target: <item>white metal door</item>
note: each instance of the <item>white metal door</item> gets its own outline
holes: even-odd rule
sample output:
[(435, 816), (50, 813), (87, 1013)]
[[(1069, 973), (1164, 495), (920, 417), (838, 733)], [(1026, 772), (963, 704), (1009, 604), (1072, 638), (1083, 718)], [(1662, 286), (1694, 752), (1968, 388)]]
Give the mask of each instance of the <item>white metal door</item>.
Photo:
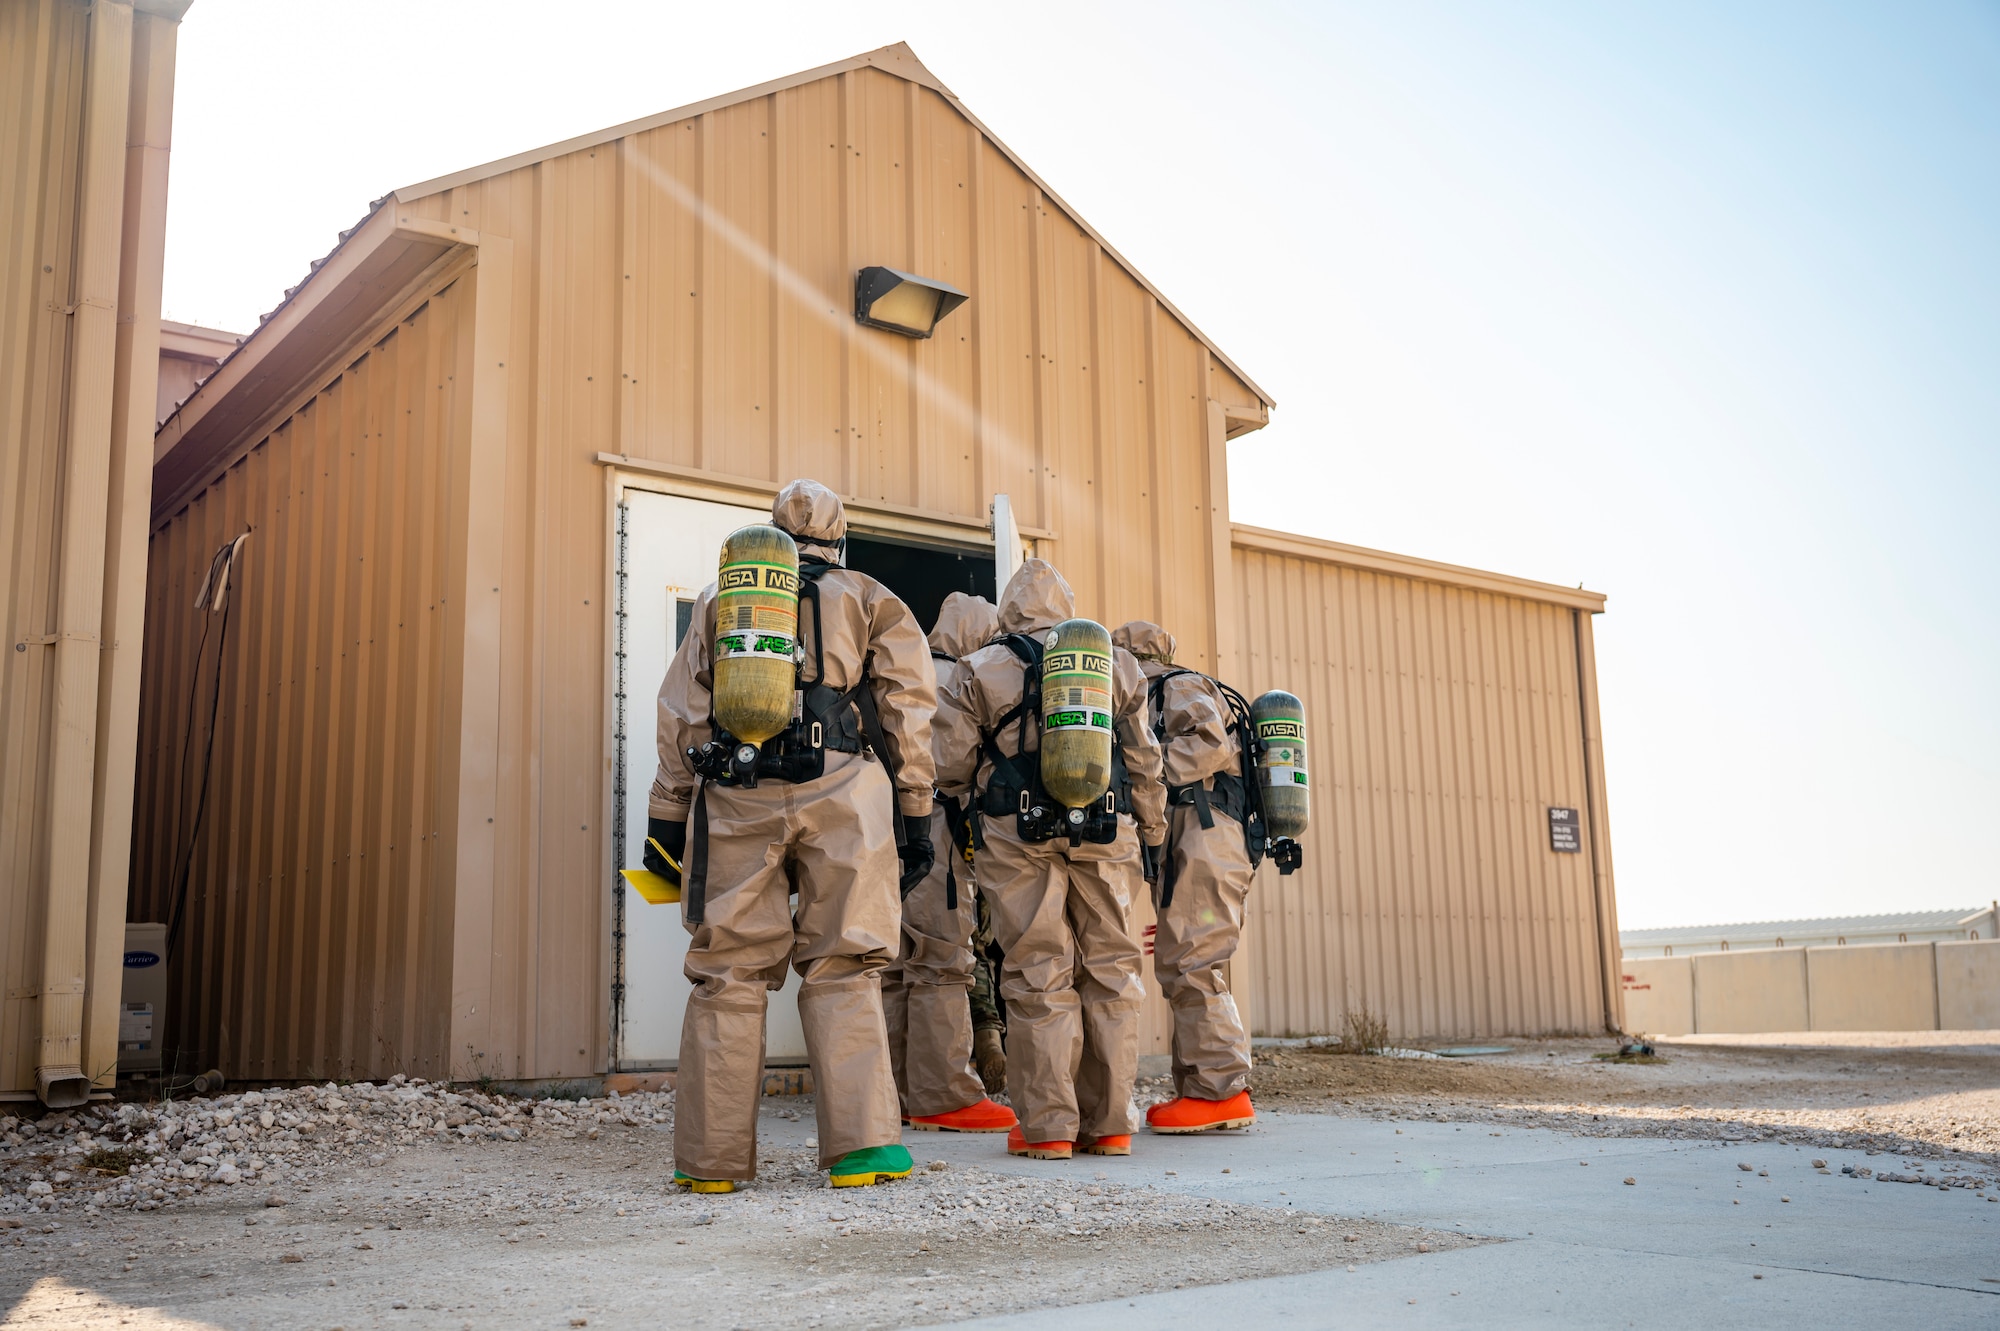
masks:
[[(769, 512), (627, 488), (622, 495), (621, 616), (623, 647), (617, 678), (625, 699), (623, 745), (624, 867), (642, 864), (649, 791), (657, 770), (655, 699), (696, 594), (715, 577), (720, 546), (727, 534), (744, 525), (769, 521)], [(617, 1065), (624, 1070), (670, 1067), (677, 1063), (682, 1019), (691, 986), (682, 971), (688, 939), (677, 905), (648, 905), (638, 893), (623, 884), (623, 997), (618, 1009)], [(788, 973), (784, 990), (772, 999), (767, 1022), (766, 1057), (772, 1063), (803, 1063), (806, 1049), (797, 1007), (798, 978)]]

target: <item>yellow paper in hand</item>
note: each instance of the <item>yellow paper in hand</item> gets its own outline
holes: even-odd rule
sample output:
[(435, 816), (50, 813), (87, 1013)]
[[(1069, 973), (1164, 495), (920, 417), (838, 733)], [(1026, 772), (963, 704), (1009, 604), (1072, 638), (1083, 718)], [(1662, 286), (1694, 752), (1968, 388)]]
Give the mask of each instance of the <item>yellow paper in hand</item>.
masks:
[(681, 889), (661, 876), (643, 869), (625, 869), (620, 872), (635, 891), (650, 905), (678, 903), (681, 899)]

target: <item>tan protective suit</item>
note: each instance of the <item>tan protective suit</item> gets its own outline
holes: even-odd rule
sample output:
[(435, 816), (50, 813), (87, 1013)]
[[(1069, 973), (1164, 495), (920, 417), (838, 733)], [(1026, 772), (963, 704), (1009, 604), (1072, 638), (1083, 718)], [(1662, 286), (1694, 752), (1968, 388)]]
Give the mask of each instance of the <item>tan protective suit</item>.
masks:
[[(1122, 816), (1114, 843), (1071, 846), (1065, 838), (1031, 845), (1018, 839), (1013, 816), (983, 816), (980, 884), (1004, 958), (1000, 987), (1008, 1008), (1008, 1089), (1030, 1143), (1130, 1134), (1136, 1125), (1132, 1100), (1141, 998), (1140, 953), (1130, 931), (1130, 907), (1142, 881), (1139, 844), (1158, 845), (1166, 837), (1160, 752), (1150, 726), (1143, 678), (1130, 652), (1114, 648), (1113, 699), (1116, 738), (1130, 773), (1135, 818)], [(981, 739), (1024, 694), (1024, 666), (1005, 644), (993, 644), (966, 657), (940, 690), (935, 739), (940, 790), (949, 795), (983, 794), (992, 766), (981, 754)], [(1028, 560), (1005, 588), (999, 612), (1001, 632), (1039, 635), (1073, 615), (1074, 595), (1057, 570), (1041, 560)], [(1018, 732), (1011, 723), (993, 737), (1003, 755), (1015, 753)], [(1038, 747), (1037, 724), (1027, 726), (1029, 751)]]
[[(983, 1084), (970, 1068), (973, 1037), (968, 997), (975, 963), (971, 947), (977, 911), (970, 865), (958, 854), (941, 807), (933, 810), (930, 833), (937, 859), (930, 874), (903, 899), (901, 954), (883, 974), (883, 999), (897, 1084), (904, 1116), (946, 1114), (977, 1103), (985, 1096)], [(955, 592), (946, 598), (929, 639), (935, 668), (942, 681), (958, 668), (960, 659), (996, 636), (998, 617), (994, 606), (983, 598)], [(947, 867), (956, 878), (958, 910), (948, 910)]]
[[(1152, 896), (1157, 908), (1165, 882), (1173, 882), (1172, 903), (1159, 911), (1155, 939), (1155, 977), (1173, 1013), (1172, 1058), (1176, 1095), (1223, 1101), (1249, 1088), (1251, 1045), (1223, 971), (1240, 944), (1246, 903), (1253, 875), (1242, 824), (1219, 809), (1211, 810), (1213, 827), (1203, 828), (1196, 807), (1182, 800), (1169, 807), (1168, 861)], [(1229, 705), (1211, 681), (1196, 673), (1172, 675), (1161, 687), (1165, 784), (1173, 790), (1198, 784), (1212, 791), (1215, 776), (1238, 771), (1240, 749), (1236, 737), (1228, 733)], [(1134, 653), (1148, 682), (1169, 672), (1176, 642), (1163, 628), (1145, 621), (1132, 621), (1113, 632), (1113, 643)]]
[[(676, 1099), (675, 1167), (692, 1178), (743, 1181), (756, 1176), (756, 1109), (761, 1086), (767, 995), (782, 986), (788, 961), (802, 977), (799, 1005), (817, 1094), (819, 1154), (823, 1166), (856, 1149), (900, 1142), (901, 1128), (881, 1002), (880, 973), (897, 955), (900, 911), (893, 813), (929, 814), (935, 775), (930, 732), (936, 689), (928, 646), (908, 607), (870, 576), (836, 568), (819, 579), (826, 685), (842, 691), (856, 683), (866, 662), (896, 778), (895, 791), (875, 754), (827, 753), (825, 775), (802, 785), (766, 778), (754, 789), (709, 784), (705, 795), (709, 843), (705, 921), (693, 926), (684, 972), (695, 987), (684, 1018)], [(715, 587), (711, 582), (694, 601), (689, 629), (665, 677), (658, 699), (659, 772), (649, 798), (652, 817), (687, 820), (698, 782), (684, 753), (713, 737), (711, 696)], [(817, 482), (801, 480), (786, 486), (773, 504), (773, 520), (799, 540), (802, 558), (834, 559), (846, 526), (839, 498)], [(814, 616), (807, 610), (799, 619), (806, 660), (814, 660)]]

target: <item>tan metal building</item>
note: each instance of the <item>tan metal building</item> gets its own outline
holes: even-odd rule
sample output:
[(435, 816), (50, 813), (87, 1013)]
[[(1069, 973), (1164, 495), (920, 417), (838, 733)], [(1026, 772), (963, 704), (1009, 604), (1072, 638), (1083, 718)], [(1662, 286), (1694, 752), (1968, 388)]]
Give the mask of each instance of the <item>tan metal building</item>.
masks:
[(159, 343), (159, 369), (157, 391), (156, 425), (161, 422), (202, 383), (242, 340), (239, 336), (219, 330), (168, 320), (162, 322)]
[[(1239, 525), (1232, 530), (1244, 686), (1251, 692), (1283, 686), (1302, 698), (1313, 730), (1314, 797), (1308, 871), (1285, 879), (1265, 872), (1252, 899), (1253, 1010), (1261, 1033), (1338, 1034), (1345, 1010), (1366, 1008), (1406, 1035), (1452, 1037), (1615, 1028), (1622, 1023), (1615, 910), (1592, 631), (1600, 594)], [(1574, 813), (1568, 837), (1549, 823), (1554, 810)]]
[(1694, 955), (1700, 953), (1794, 947), (1867, 945), (1992, 940), (2000, 937), (2000, 901), (1993, 901), (1987, 908), (1917, 911), (1881, 915), (1830, 917), (1620, 931), (1621, 956), (1626, 960)]
[[(1093, 618), (1154, 618), (1178, 632), (1185, 662), (1260, 687), (1279, 666), (1334, 684), (1343, 669), (1399, 669), (1395, 656), (1321, 660), (1268, 627), (1326, 599), (1357, 551), (1230, 526), (1226, 443), (1266, 423), (1273, 402), (900, 45), (388, 194), (160, 429), (156, 458), (133, 919), (183, 918), (172, 976), (179, 1061), (253, 1078), (383, 1074), (561, 1077), (660, 1064), (677, 975), (670, 913), (634, 906), (614, 874), (632, 855), (651, 771), (651, 700), (687, 601), (712, 574), (715, 540), (797, 474), (819, 477), (848, 497), (856, 563), (889, 581), (924, 618), (949, 588), (987, 590), (1028, 551), (1057, 562)], [(1463, 985), (1384, 978), (1380, 999), (1406, 1033), (1599, 1028), (1617, 1018), (1609, 852), (1582, 745), (1594, 730), (1586, 628), (1599, 597), (1375, 555), (1455, 632), (1494, 701), (1441, 722), (1474, 725), (1492, 777), (1464, 776), (1453, 797), (1485, 804), (1493, 859), (1478, 860), (1474, 833), (1439, 834), (1466, 857), (1447, 890), (1428, 864), (1389, 874), (1387, 829), (1369, 860), (1341, 848), (1353, 820), (1336, 783), (1322, 783), (1311, 871), (1272, 891), (1340, 922), (1428, 901), (1423, 947), (1445, 946), (1453, 900), (1488, 903), (1492, 917)], [(857, 322), (857, 273), (876, 265), (951, 286), (971, 298), (919, 339)], [(1319, 1027), (1379, 981), (1364, 961), (1247, 985), (1287, 1030)], [(1597, 874), (1535, 858), (1533, 800), (1559, 797), (1586, 814)], [(227, 615), (191, 608), (219, 549), (245, 532)], [(1321, 753), (1367, 716), (1371, 694), (1314, 712)], [(1388, 780), (1393, 757), (1361, 749), (1343, 779), (1365, 787)], [(1392, 785), (1377, 800), (1382, 821), (1425, 797)], [(1285, 963), (1287, 949), (1259, 943), (1245, 968)], [(1327, 583), (1283, 583), (1265, 564)]]
[(0, 1077), (0, 1098), (68, 1104), (110, 1086), (116, 1067), (146, 548), (175, 43), (186, 0), (11, 0), (0, 7), (0, 416), (0, 608), (6, 636), (0, 659)]

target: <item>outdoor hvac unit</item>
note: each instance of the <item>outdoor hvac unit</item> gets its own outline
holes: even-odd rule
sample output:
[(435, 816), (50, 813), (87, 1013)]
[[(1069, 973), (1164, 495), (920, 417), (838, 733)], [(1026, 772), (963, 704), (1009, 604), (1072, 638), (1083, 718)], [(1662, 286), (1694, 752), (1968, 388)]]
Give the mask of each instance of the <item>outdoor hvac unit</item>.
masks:
[(122, 993), (120, 1014), (118, 1070), (120, 1074), (161, 1071), (162, 1063), (158, 1039), (164, 1014), (167, 991), (166, 943), (168, 926), (162, 923), (127, 923), (126, 928)]

